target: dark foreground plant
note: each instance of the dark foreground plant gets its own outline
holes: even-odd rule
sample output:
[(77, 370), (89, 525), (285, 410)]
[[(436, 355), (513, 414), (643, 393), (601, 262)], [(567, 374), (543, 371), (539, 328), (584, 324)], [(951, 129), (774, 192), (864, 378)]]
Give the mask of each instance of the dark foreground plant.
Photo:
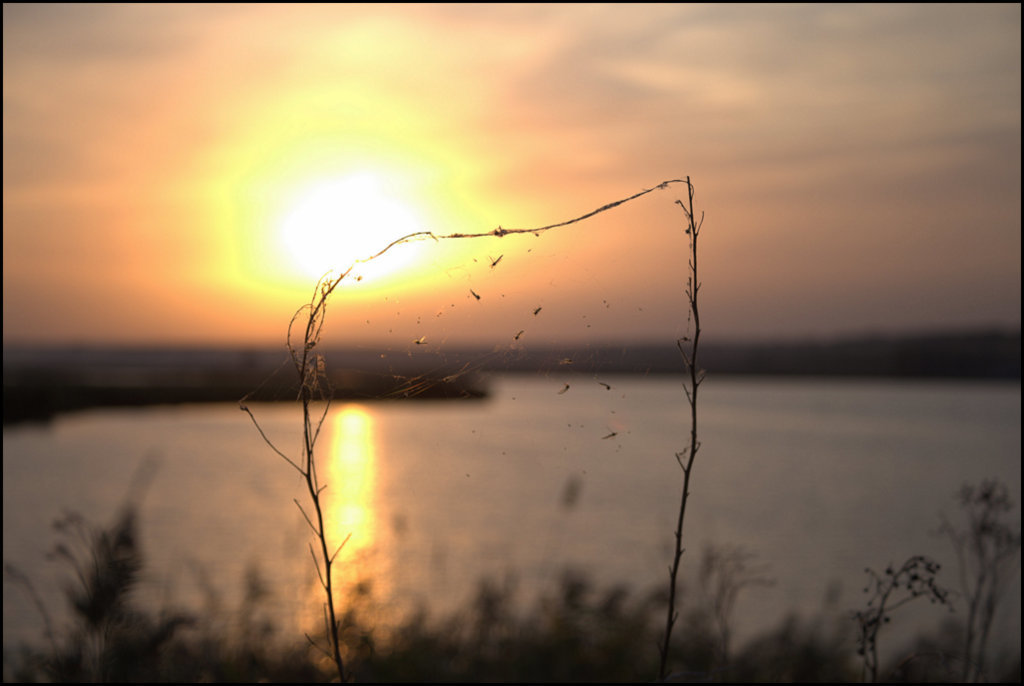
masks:
[(1007, 520), (1014, 507), (1006, 485), (996, 480), (987, 480), (977, 485), (964, 484), (958, 494), (959, 503), (967, 518), (967, 527), (959, 530), (943, 516), (941, 530), (953, 543), (959, 567), (961, 590), (968, 606), (964, 629), (963, 664), (961, 679), (966, 682), (980, 681), (985, 675), (987, 644), (996, 609), (1021, 549), (1021, 534), (1019, 523), (1015, 529)]
[(866, 608), (855, 613), (855, 618), (858, 624), (858, 652), (863, 662), (862, 677), (874, 682), (878, 681), (878, 636), (882, 627), (890, 622), (893, 611), (918, 598), (926, 598), (931, 602), (951, 607), (949, 591), (934, 582), (941, 565), (924, 556), (916, 555), (907, 559), (899, 568), (888, 566), (882, 575), (869, 568), (864, 571), (869, 575), (869, 583), (863, 590), (870, 595)]
[[(339, 637), (346, 660), (346, 672), (374, 682), (633, 682), (657, 669), (657, 655), (647, 647), (658, 638), (664, 591), (642, 592), (620, 585), (597, 587), (585, 573), (568, 570), (534, 599), (524, 598), (513, 578), (498, 582), (482, 579), (469, 603), (446, 615), (431, 615), (428, 608), (406, 614), (394, 624), (377, 625), (381, 604), (392, 605), (393, 598), (375, 598), (371, 580), (349, 587), (339, 619)], [(162, 609), (158, 614), (143, 610), (132, 592), (145, 569), (145, 559), (137, 545), (136, 510), (126, 509), (108, 529), (96, 529), (77, 516), (62, 519), (61, 542), (71, 533), (73, 546), (57, 557), (82, 576), (68, 590), (75, 621), (47, 632), (49, 646), (41, 650), (26, 646), (18, 653), (4, 652), (5, 681), (243, 682), (312, 683), (337, 678), (297, 640), (275, 640), (273, 597), (279, 590), (263, 581), (255, 567), (246, 570), (239, 606), (225, 605), (213, 577), (202, 579), (208, 602), (187, 614)], [(687, 664), (690, 678), (731, 682), (790, 681), (850, 681), (848, 651), (836, 635), (794, 617), (750, 642), (724, 663), (715, 634), (719, 627), (720, 598), (732, 598), (757, 575), (744, 561), (738, 570), (735, 548), (707, 549), (701, 562), (707, 594), (686, 594), (685, 615), (674, 638), (673, 651)], [(99, 641), (102, 651), (89, 652)]]
[(734, 608), (741, 592), (752, 587), (774, 586), (774, 580), (764, 575), (767, 567), (754, 563), (754, 554), (740, 548), (721, 545), (706, 545), (699, 568), (698, 581), (704, 597), (709, 621), (717, 638), (717, 661), (722, 667), (731, 663), (732, 622)]
[[(325, 598), (324, 621), (328, 646), (325, 650), (307, 634), (307, 641), (321, 649), (334, 663), (341, 683), (348, 681), (339, 636), (338, 612), (336, 606), (333, 566), (348, 537), (337, 545), (329, 541), (324, 523), (322, 495), (327, 486), (320, 481), (315, 454), (315, 446), (330, 404), (331, 394), (323, 357), (315, 349), (319, 342), (329, 297), (347, 273), (334, 278), (324, 277), (318, 283), (311, 301), (297, 311), (288, 327), (287, 347), (299, 381), (299, 400), (302, 411), (302, 457), (298, 460), (294, 460), (277, 448), (264, 433), (243, 399), (240, 407), (248, 413), (268, 445), (300, 474), (306, 487), (312, 508), (312, 515), (295, 499), (296, 504), (317, 540), (317, 549), (310, 545), (310, 551)], [(294, 341), (296, 322), (302, 327), (301, 344)], [(322, 403), (323, 409), (318, 413), (313, 410), (316, 403)]]
[(138, 543), (137, 510), (133, 504), (124, 506), (113, 524), (107, 528), (94, 527), (78, 514), (70, 513), (55, 522), (54, 527), (61, 538), (51, 556), (68, 564), (75, 577), (64, 589), (71, 613), (71, 624), (59, 636), (54, 630), (54, 626), (29, 577), (13, 566), (7, 564), (4, 569), (14, 580), (25, 585), (43, 616), (50, 652), (32, 654), (20, 677), (38, 674), (48, 680), (77, 682), (150, 681), (158, 677), (154, 668), (162, 651), (180, 628), (194, 622), (190, 616), (180, 613), (165, 613), (155, 618), (138, 608), (132, 599), (144, 563)]
[[(357, 634), (370, 637), (352, 657), (354, 668), (367, 680), (383, 682), (560, 683), (637, 683), (658, 668), (658, 655), (648, 647), (660, 638), (665, 598), (664, 588), (643, 592), (618, 585), (599, 587), (585, 574), (567, 569), (550, 588), (545, 588), (531, 605), (514, 582), (481, 580), (470, 603), (449, 615), (433, 618), (425, 612), (412, 615), (391, 631)], [(733, 652), (728, 664), (722, 664), (713, 605), (693, 592), (680, 607), (682, 617), (673, 638), (673, 654), (686, 664), (688, 672), (674, 675), (688, 681), (714, 681), (733, 683), (776, 681), (847, 682), (855, 679), (844, 634), (830, 629), (817, 620), (804, 620), (793, 616)], [(712, 568), (721, 565), (724, 557), (706, 552), (702, 562)], [(727, 585), (745, 586), (735, 576)], [(362, 615), (354, 617), (353, 626), (362, 625)], [(730, 577), (725, 570), (712, 576)], [(827, 624), (838, 628), (838, 621)]]
[(673, 629), (678, 617), (676, 606), (676, 597), (679, 571), (683, 552), (683, 531), (695, 458), (700, 447), (697, 430), (698, 391), (705, 375), (698, 365), (697, 356), (701, 332), (698, 299), (700, 284), (698, 279), (697, 240), (703, 221), (703, 213), (699, 222), (695, 217), (693, 208), (694, 188), (688, 176), (686, 182), (688, 193), (688, 202), (676, 201), (684, 212), (686, 223), (686, 233), (689, 237), (689, 273), (686, 292), (689, 307), (688, 320), (693, 326), (692, 336), (680, 338), (677, 345), (685, 363), (687, 375), (684, 387), (690, 408), (690, 439), (688, 447), (675, 455), (683, 474), (681, 497), (674, 537), (674, 550), (669, 572), (670, 576), (665, 626), (662, 642), (659, 647), (660, 655), (659, 678), (664, 681), (669, 675), (669, 656)]
[[(388, 627), (377, 625), (378, 603), (391, 603), (393, 599), (374, 597), (372, 583), (355, 584), (342, 599), (346, 608), (339, 618), (347, 671), (371, 682), (578, 683), (634, 683), (657, 668), (657, 656), (648, 646), (658, 638), (664, 592), (648, 593), (617, 585), (599, 587), (582, 572), (566, 571), (530, 604), (514, 582), (481, 580), (469, 603), (438, 617), (425, 608)], [(107, 648), (111, 655), (134, 655), (131, 661), (105, 673), (108, 680), (183, 683), (229, 682), (311, 683), (337, 679), (332, 670), (321, 670), (309, 649), (298, 641), (274, 642), (264, 637), (263, 618), (274, 616), (268, 602), (275, 588), (256, 588), (235, 609), (215, 601), (192, 613), (192, 622), (148, 653), (131, 652), (131, 645), (150, 632), (115, 632), (108, 637)], [(716, 629), (711, 608), (687, 605), (685, 619), (679, 624), (672, 650), (691, 667), (690, 678), (725, 682), (808, 681), (845, 683), (852, 679), (847, 646), (818, 623), (791, 618), (737, 650), (727, 665), (721, 665), (713, 636)], [(5, 655), (5, 681), (85, 681), (95, 676), (78, 670), (54, 670), (62, 654), (28, 649), (17, 655)], [(57, 636), (57, 646), (74, 646), (81, 636), (70, 628)]]
[[(339, 543), (330, 540), (324, 525), (322, 495), (328, 486), (319, 479), (315, 447), (333, 395), (324, 358), (317, 350), (330, 297), (357, 265), (380, 257), (396, 245), (428, 238), (433, 240), (496, 237), (527, 233), (534, 235), (580, 222), (652, 192), (684, 181), (677, 179), (667, 181), (569, 220), (535, 228), (511, 229), (501, 227), (487, 232), (439, 234), (427, 231), (413, 233), (393, 241), (374, 254), (353, 264), (340, 273), (328, 273), (317, 282), (311, 300), (297, 311), (288, 327), (287, 347), (299, 381), (298, 399), (302, 410), (302, 454), (297, 460), (290, 457), (277, 447), (264, 432), (246, 403), (248, 395), (240, 401), (240, 408), (247, 413), (266, 443), (302, 477), (309, 497), (311, 512), (296, 501), (317, 542), (310, 550), (325, 598), (324, 619), (328, 648), (322, 648), (307, 634), (309, 642), (320, 649), (334, 661), (340, 682), (348, 681), (340, 637), (339, 620), (333, 570), (338, 555), (348, 538)], [(692, 286), (691, 311), (696, 317), (696, 283)], [(687, 176), (691, 211), (693, 191)], [(696, 239), (696, 228), (690, 215), (693, 238)], [(301, 342), (295, 328), (297, 323), (301, 328)], [(322, 403), (322, 410), (316, 412), (313, 407)], [(695, 273), (695, 254), (691, 265)], [(697, 393), (695, 383), (691, 393)]]

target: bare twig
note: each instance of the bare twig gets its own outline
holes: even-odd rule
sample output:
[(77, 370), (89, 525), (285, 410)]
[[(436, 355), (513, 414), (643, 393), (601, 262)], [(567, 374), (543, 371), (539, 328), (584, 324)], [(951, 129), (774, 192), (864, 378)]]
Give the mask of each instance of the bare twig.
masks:
[(989, 479), (977, 485), (963, 484), (957, 498), (968, 519), (966, 529), (958, 529), (943, 516), (940, 531), (948, 536), (954, 547), (958, 563), (961, 589), (967, 605), (965, 628), (963, 669), (960, 676), (963, 682), (975, 682), (985, 680), (987, 642), (1000, 597), (1004, 591), (1010, 565), (1017, 560), (1021, 545), (1021, 531), (1011, 526), (1013, 505), (1007, 486), (1000, 481)]
[[(249, 415), (263, 439), (271, 448), (303, 477), (313, 507), (311, 516), (300, 505), (299, 509), (318, 540), (318, 551), (310, 547), (317, 573), (325, 593), (325, 621), (331, 656), (336, 665), (340, 681), (345, 682), (348, 678), (341, 652), (339, 626), (335, 605), (332, 567), (344, 542), (331, 555), (324, 523), (321, 496), (326, 486), (319, 483), (315, 453), (316, 443), (328, 412), (332, 395), (323, 357), (314, 351), (319, 343), (330, 296), (357, 265), (380, 257), (399, 244), (428, 239), (432, 240), (495, 237), (528, 233), (537, 234), (577, 223), (650, 193), (684, 181), (674, 178), (569, 220), (533, 228), (506, 229), (501, 227), (487, 232), (436, 234), (430, 231), (415, 232), (394, 240), (379, 251), (365, 258), (357, 260), (341, 273), (328, 272), (318, 280), (309, 302), (301, 306), (292, 317), (287, 330), (286, 346), (299, 381), (298, 400), (302, 408), (303, 424), (302, 457), (300, 461), (290, 458), (273, 444), (245, 403), (249, 396), (240, 400), (240, 408)], [(312, 416), (312, 404), (323, 401), (324, 407), (318, 418)], [(692, 210), (692, 188), (688, 177), (685, 182), (690, 190), (690, 201)], [(495, 267), (503, 257), (492, 259), (491, 267)]]
[(878, 678), (878, 635), (882, 626), (890, 622), (893, 611), (919, 597), (926, 597), (932, 602), (952, 607), (950, 603), (950, 591), (936, 584), (935, 580), (940, 568), (939, 564), (924, 556), (916, 555), (907, 559), (899, 569), (888, 566), (882, 576), (869, 568), (865, 570), (869, 577), (869, 582), (864, 591), (872, 594), (865, 609), (854, 613), (859, 626), (858, 653), (863, 660), (862, 677), (875, 683)]
[(507, 235), (528, 233), (537, 234), (577, 223), (641, 197), (656, 190), (662, 190), (673, 184), (682, 183), (689, 184), (689, 176), (686, 180), (678, 179), (664, 181), (654, 187), (645, 189), (626, 198), (610, 203), (577, 217), (564, 221), (539, 227), (529, 228), (504, 228), (500, 226), (488, 232), (438, 234), (428, 231), (415, 232), (399, 238), (395, 240), (380, 251), (369, 257), (357, 262), (367, 262), (382, 255), (393, 247), (400, 244), (418, 240), (431, 239), (435, 240), (448, 239), (495, 237), (502, 237)]
[(698, 345), (701, 332), (698, 302), (699, 283), (697, 265), (697, 240), (703, 221), (703, 214), (700, 221), (696, 222), (693, 210), (694, 188), (688, 176), (685, 181), (688, 192), (688, 202), (675, 201), (683, 210), (686, 220), (686, 232), (690, 237), (689, 274), (686, 291), (693, 330), (693, 336), (681, 338), (677, 343), (688, 373), (684, 386), (690, 409), (690, 442), (687, 448), (675, 454), (676, 459), (682, 469), (683, 479), (680, 504), (674, 538), (674, 552), (669, 571), (669, 591), (663, 640), (659, 647), (660, 657), (659, 678), (664, 681), (669, 675), (669, 657), (672, 632), (677, 619), (676, 600), (679, 570), (683, 553), (683, 531), (694, 461), (700, 447), (697, 430), (697, 407), (698, 389), (703, 381), (703, 373), (697, 366)]

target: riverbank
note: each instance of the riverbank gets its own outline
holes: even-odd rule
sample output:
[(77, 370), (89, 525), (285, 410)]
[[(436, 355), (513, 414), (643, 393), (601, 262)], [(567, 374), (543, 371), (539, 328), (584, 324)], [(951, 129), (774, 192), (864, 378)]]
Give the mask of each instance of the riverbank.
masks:
[[(139, 406), (205, 402), (233, 402), (245, 397), (255, 401), (290, 401), (298, 395), (296, 377), (287, 352), (280, 349), (241, 348), (5, 345), (3, 362), (4, 424), (48, 419), (58, 414), (93, 407)], [(333, 397), (340, 400), (447, 399), (480, 399), (488, 397), (486, 373), (678, 374), (685, 368), (674, 341), (656, 343), (524, 346), (514, 345), (505, 350), (453, 346), (442, 350), (430, 346), (338, 348), (324, 351)], [(1021, 375), (1021, 339), (1018, 331), (973, 331), (898, 337), (869, 336), (830, 341), (743, 343), (709, 343), (701, 346), (700, 366), (710, 374), (1019, 380)]]

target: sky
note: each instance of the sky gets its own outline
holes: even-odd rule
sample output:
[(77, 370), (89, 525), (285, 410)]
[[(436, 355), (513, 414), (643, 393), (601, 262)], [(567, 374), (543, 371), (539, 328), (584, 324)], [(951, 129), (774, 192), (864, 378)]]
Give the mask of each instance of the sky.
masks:
[[(568, 220), (668, 180), (691, 178), (703, 223), (699, 241), (701, 325), (708, 340), (786, 340), (1021, 325), (1021, 5), (463, 5), (3, 5), (3, 343), (276, 344), (326, 269), (342, 271), (408, 233), (450, 234), (537, 227)], [(338, 344), (398, 339), (483, 343), (528, 330), (525, 340), (660, 340), (686, 330), (687, 241), (677, 200), (686, 199), (685, 185), (675, 184), (561, 229), (496, 238), (416, 240), (356, 266), (333, 296), (326, 333)]]

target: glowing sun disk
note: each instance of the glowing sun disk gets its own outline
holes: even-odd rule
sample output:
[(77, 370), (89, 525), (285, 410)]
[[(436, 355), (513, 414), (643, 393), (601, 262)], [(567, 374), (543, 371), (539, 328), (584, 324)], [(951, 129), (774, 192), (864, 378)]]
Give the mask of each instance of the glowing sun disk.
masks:
[[(294, 263), (306, 276), (315, 279), (330, 271), (343, 271), (359, 260), (364, 260), (378, 253), (396, 239), (421, 230), (420, 222), (408, 207), (388, 194), (376, 176), (364, 173), (321, 181), (307, 187), (297, 195), (280, 222), (280, 235), (283, 246)], [(394, 250), (368, 263), (359, 266), (356, 272), (367, 278), (378, 277), (398, 271), (412, 260), (413, 254), (410, 250)]]

